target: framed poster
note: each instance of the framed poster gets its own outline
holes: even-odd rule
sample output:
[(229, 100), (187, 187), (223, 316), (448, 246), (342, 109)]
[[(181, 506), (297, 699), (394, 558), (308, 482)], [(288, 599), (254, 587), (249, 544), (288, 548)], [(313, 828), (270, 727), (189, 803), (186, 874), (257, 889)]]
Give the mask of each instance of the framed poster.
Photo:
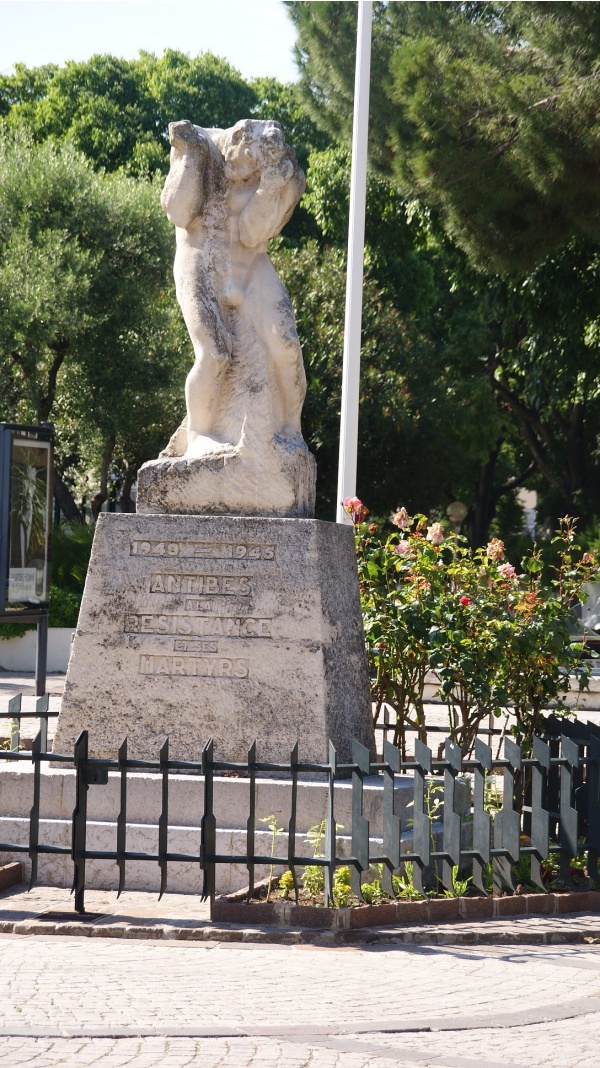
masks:
[(48, 607), (50, 578), (50, 540), (53, 468), (52, 426), (35, 427), (0, 424), (0, 612), (18, 613)]

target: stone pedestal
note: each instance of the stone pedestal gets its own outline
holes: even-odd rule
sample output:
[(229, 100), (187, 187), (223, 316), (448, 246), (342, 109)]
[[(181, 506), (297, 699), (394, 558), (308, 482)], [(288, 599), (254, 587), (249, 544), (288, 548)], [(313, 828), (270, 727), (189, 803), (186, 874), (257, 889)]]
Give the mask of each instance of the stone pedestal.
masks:
[(315, 460), (303, 441), (289, 441), (275, 438), (258, 450), (244, 444), (196, 459), (165, 455), (144, 464), (138, 471), (137, 514), (220, 515), (226, 514), (291, 518), (310, 518), (314, 515), (316, 472)]
[(297, 739), (302, 760), (323, 761), (331, 738), (342, 760), (350, 758), (352, 737), (372, 748), (373, 735), (352, 529), (314, 520), (217, 516), (103, 514), (99, 518), (53, 751), (69, 753), (80, 730), (89, 729), (91, 756), (113, 756), (126, 734), (131, 757), (154, 760), (165, 737), (169, 737), (171, 758), (198, 759), (206, 739), (213, 737), (217, 756), (242, 760), (256, 738), (258, 759), (287, 760)]

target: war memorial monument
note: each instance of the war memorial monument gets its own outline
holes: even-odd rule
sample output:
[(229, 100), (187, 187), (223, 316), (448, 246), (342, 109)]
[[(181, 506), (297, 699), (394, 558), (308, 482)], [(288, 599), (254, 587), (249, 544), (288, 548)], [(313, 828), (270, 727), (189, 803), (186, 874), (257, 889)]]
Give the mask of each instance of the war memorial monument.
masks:
[(267, 255), (267, 244), (286, 224), (304, 190), (304, 177), (278, 123), (244, 119), (228, 130), (203, 129), (186, 120), (170, 124), (171, 164), (160, 202), (176, 230), (177, 247), (174, 270), (177, 295), (196, 357), (186, 382), (186, 417), (159, 457), (140, 468), (136, 514), (102, 514), (98, 525), (54, 743), (55, 752), (70, 752), (81, 729), (89, 730), (91, 756), (113, 756), (126, 735), (131, 757), (154, 760), (166, 735), (173, 759), (198, 759), (206, 739), (213, 737), (217, 756), (243, 760), (254, 738), (262, 759), (287, 760), (297, 739), (301, 759), (323, 761), (330, 738), (342, 759), (349, 758), (352, 737), (372, 747), (372, 725), (352, 528), (314, 519), (315, 462), (302, 437), (300, 419), (307, 384), (291, 301)]

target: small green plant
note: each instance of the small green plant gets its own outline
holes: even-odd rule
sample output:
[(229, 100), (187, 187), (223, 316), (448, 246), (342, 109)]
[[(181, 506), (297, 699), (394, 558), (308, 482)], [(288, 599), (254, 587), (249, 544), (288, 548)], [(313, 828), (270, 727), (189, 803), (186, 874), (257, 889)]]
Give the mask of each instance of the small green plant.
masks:
[(313, 897), (317, 897), (324, 892), (324, 870), (322, 866), (314, 865), (307, 865), (304, 870), (302, 877), (303, 887), (308, 894)]
[(340, 907), (347, 907), (351, 893), (351, 873), (349, 868), (345, 866), (335, 870), (333, 882), (333, 897), (335, 906)]
[[(260, 822), (267, 824), (271, 833), (271, 849), (270, 854), (271, 858), (275, 858), (276, 840), (278, 834), (284, 833), (284, 828), (278, 827), (277, 817), (273, 814), (260, 819)], [(267, 894), (267, 903), (270, 899), (274, 872), (274, 865), (271, 863), (269, 871), (269, 878)]]
[(368, 904), (379, 904), (386, 895), (382, 885), (383, 869), (383, 864), (371, 865), (368, 872), (376, 876), (361, 885), (362, 896)]
[[(324, 870), (322, 866), (318, 865), (307, 865), (304, 870), (302, 877), (302, 882), (305, 891), (313, 897), (317, 897), (324, 892)], [(323, 856), (322, 849), (324, 840), (326, 824), (324, 820), (317, 824), (311, 827), (307, 833), (306, 840), (313, 852), (313, 857), (318, 857)]]
[(404, 865), (404, 872), (403, 876), (392, 876), (392, 885), (397, 898), (408, 900), (420, 900), (422, 896), (413, 883), (413, 863), (407, 861)]
[(460, 866), (455, 864), (452, 868), (452, 890), (444, 890), (444, 896), (449, 897), (461, 897), (466, 895), (469, 890), (469, 886), (472, 881), (471, 877), (464, 879), (459, 878)]
[[(324, 868), (320, 865), (306, 865), (302, 877), (303, 889), (313, 897), (318, 897), (324, 892), (325, 884)], [(312, 850), (314, 858), (322, 857), (326, 826), (326, 821), (322, 820), (319, 824), (313, 826), (307, 831), (306, 840)], [(336, 887), (336, 878), (339, 870), (349, 870), (347, 869), (338, 869), (334, 874), (334, 885), (333, 890), (335, 899)], [(336, 823), (336, 832), (343, 829), (343, 825)], [(342, 888), (344, 883), (340, 881), (340, 891), (343, 897), (345, 892)]]
[(291, 892), (295, 889), (294, 877), (291, 870), (285, 870), (279, 878), (279, 895), (282, 900), (288, 900)]

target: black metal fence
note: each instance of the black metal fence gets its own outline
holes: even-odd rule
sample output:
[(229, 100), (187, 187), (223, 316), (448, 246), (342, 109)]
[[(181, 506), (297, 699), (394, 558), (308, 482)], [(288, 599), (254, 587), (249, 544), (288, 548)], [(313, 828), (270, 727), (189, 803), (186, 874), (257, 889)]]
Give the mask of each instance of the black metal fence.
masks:
[[(89, 758), (87, 732), (81, 733), (72, 756), (46, 752), (48, 707), (37, 703), (46, 720), (28, 752), (14, 748), (0, 751), (0, 762), (33, 762), (33, 793), (27, 841), (16, 844), (0, 841), (0, 853), (27, 854), (31, 860), (31, 886), (37, 881), (38, 859), (41, 854), (68, 854), (72, 860), (76, 912), (85, 912), (86, 860), (115, 861), (119, 874), (119, 893), (126, 888), (128, 861), (145, 861), (159, 865), (161, 895), (167, 890), (169, 864), (197, 864), (203, 873), (203, 898), (215, 899), (216, 865), (244, 864), (248, 870), (249, 895), (253, 890), (257, 865), (274, 865), (291, 870), (297, 890), (299, 870), (310, 864), (324, 868), (324, 903), (333, 903), (334, 872), (338, 866), (350, 867), (352, 890), (360, 899), (363, 876), (372, 865), (381, 865), (383, 890), (395, 897), (392, 873), (410, 861), (415, 889), (424, 894), (433, 870), (440, 885), (453, 894), (457, 866), (482, 894), (489, 890), (491, 872), (494, 892), (515, 889), (513, 867), (529, 856), (531, 883), (545, 891), (543, 865), (552, 854), (559, 858), (559, 877), (566, 887), (571, 886), (571, 861), (585, 853), (591, 882), (600, 881), (600, 726), (549, 719), (545, 738), (534, 737), (528, 749), (506, 737), (503, 757), (494, 757), (491, 748), (478, 738), (473, 756), (468, 759), (452, 741), (446, 740), (444, 759), (435, 759), (430, 749), (416, 739), (414, 760), (402, 763), (399, 751), (385, 739), (382, 760), (372, 762), (368, 750), (355, 741), (352, 762), (341, 764), (331, 743), (327, 763), (302, 762), (296, 744), (286, 764), (258, 760), (255, 743), (243, 763), (215, 759), (212, 740), (205, 744), (200, 761), (170, 760), (168, 738), (163, 743), (157, 761), (129, 759), (125, 739), (114, 759)], [(40, 844), (40, 799), (43, 765), (51, 761), (75, 769), (76, 793), (71, 846)], [(257, 854), (256, 778), (268, 774), (291, 782), (286, 857)], [(170, 776), (194, 772), (205, 796), (197, 852), (175, 853), (168, 849)], [(161, 804), (155, 853), (128, 850), (127, 784), (136, 770), (161, 776)], [(247, 779), (246, 851), (239, 855), (218, 854), (214, 797), (215, 777), (232, 772)], [(87, 849), (87, 797), (90, 786), (105, 784), (111, 771), (120, 776), (120, 809), (115, 824), (115, 850)], [(298, 827), (297, 808), (299, 783), (306, 776), (325, 779), (328, 789), (321, 856), (297, 852)], [(336, 827), (336, 795), (341, 784), (351, 779), (350, 856), (337, 856)], [(375, 836), (362, 810), (366, 776), (382, 788), (382, 830)], [(413, 799), (409, 818), (395, 812), (395, 776), (404, 773), (413, 777)], [(442, 829), (439, 825), (439, 809), (430, 802), (434, 791), (443, 803)], [(15, 717), (16, 702), (4, 717)], [(470, 785), (465, 809), (465, 777)]]

